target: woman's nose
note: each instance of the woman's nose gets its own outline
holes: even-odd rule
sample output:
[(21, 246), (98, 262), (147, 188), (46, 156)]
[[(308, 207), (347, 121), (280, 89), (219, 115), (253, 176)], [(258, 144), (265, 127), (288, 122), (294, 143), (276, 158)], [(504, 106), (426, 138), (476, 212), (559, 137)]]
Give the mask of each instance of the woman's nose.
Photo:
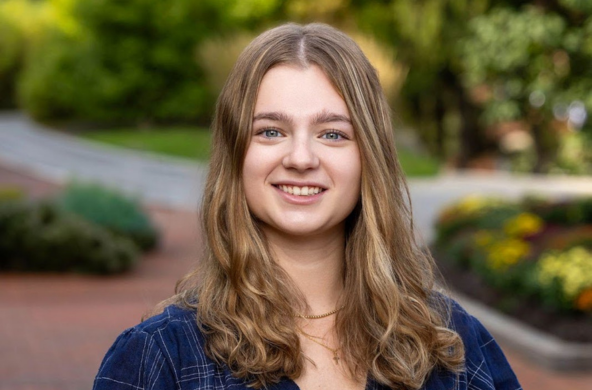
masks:
[(290, 168), (302, 171), (318, 167), (320, 160), (310, 140), (306, 139), (294, 139), (290, 144), (289, 149), (283, 159), (283, 164), (285, 168)]

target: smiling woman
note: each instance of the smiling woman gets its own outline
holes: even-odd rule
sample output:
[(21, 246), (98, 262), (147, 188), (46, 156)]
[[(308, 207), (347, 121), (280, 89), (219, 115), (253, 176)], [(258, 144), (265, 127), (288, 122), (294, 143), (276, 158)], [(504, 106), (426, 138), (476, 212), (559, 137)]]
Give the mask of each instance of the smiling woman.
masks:
[(156, 389), (260, 389), (492, 389), (513, 390), (521, 388), (497, 344), (479, 322), (435, 288), (432, 258), (415, 242), (407, 185), (397, 157), (389, 109), (375, 71), (357, 45), (346, 35), (324, 24), (299, 25), (287, 24), (268, 31), (256, 38), (242, 53), (218, 99), (214, 121), (212, 154), (201, 214), (207, 244), (198, 268), (178, 283), (176, 295), (159, 306), (161, 312), (122, 334), (106, 355), (95, 382), (95, 389), (145, 388)]

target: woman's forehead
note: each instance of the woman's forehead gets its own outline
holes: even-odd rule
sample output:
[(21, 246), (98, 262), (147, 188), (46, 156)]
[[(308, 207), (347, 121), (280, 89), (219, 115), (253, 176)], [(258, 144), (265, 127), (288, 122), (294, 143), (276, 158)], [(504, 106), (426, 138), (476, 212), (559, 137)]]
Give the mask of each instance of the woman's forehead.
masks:
[(264, 76), (260, 84), (254, 110), (254, 119), (262, 118), (284, 120), (288, 117), (297, 117), (308, 116), (318, 122), (330, 118), (338, 120), (344, 120), (350, 122), (349, 111), (346, 103), (323, 70), (315, 64), (305, 68), (289, 65), (281, 65), (270, 69)]

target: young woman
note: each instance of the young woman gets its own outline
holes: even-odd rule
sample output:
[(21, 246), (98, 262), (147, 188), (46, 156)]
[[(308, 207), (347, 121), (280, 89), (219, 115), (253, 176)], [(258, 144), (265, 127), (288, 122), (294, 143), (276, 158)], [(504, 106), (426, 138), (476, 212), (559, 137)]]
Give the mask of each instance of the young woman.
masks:
[(346, 35), (324, 24), (299, 25), (287, 24), (268, 31), (256, 38), (242, 53), (219, 98), (213, 126), (213, 149), (201, 214), (206, 238), (205, 254), (198, 269), (178, 283), (177, 294), (163, 305), (165, 311), (124, 332), (109, 350), (95, 381), (95, 389), (387, 389), (517, 389), (521, 387), (496, 343), (479, 322), (435, 289), (432, 259), (415, 243), (408, 191), (397, 159), (389, 109), (374, 69), (356, 44)]

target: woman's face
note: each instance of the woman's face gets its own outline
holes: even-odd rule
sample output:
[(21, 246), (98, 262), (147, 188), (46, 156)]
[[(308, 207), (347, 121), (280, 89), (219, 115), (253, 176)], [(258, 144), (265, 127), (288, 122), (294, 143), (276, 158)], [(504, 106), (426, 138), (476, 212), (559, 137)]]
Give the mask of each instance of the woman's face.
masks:
[(352, 212), (360, 196), (361, 165), (359, 149), (346, 104), (319, 67), (311, 66), (305, 69), (287, 65), (271, 68), (265, 75), (261, 83), (255, 107), (251, 140), (246, 155), (242, 174), (246, 198), (250, 211), (261, 221), (263, 230), (287, 235), (300, 236), (328, 234), (344, 229), (345, 219)]

